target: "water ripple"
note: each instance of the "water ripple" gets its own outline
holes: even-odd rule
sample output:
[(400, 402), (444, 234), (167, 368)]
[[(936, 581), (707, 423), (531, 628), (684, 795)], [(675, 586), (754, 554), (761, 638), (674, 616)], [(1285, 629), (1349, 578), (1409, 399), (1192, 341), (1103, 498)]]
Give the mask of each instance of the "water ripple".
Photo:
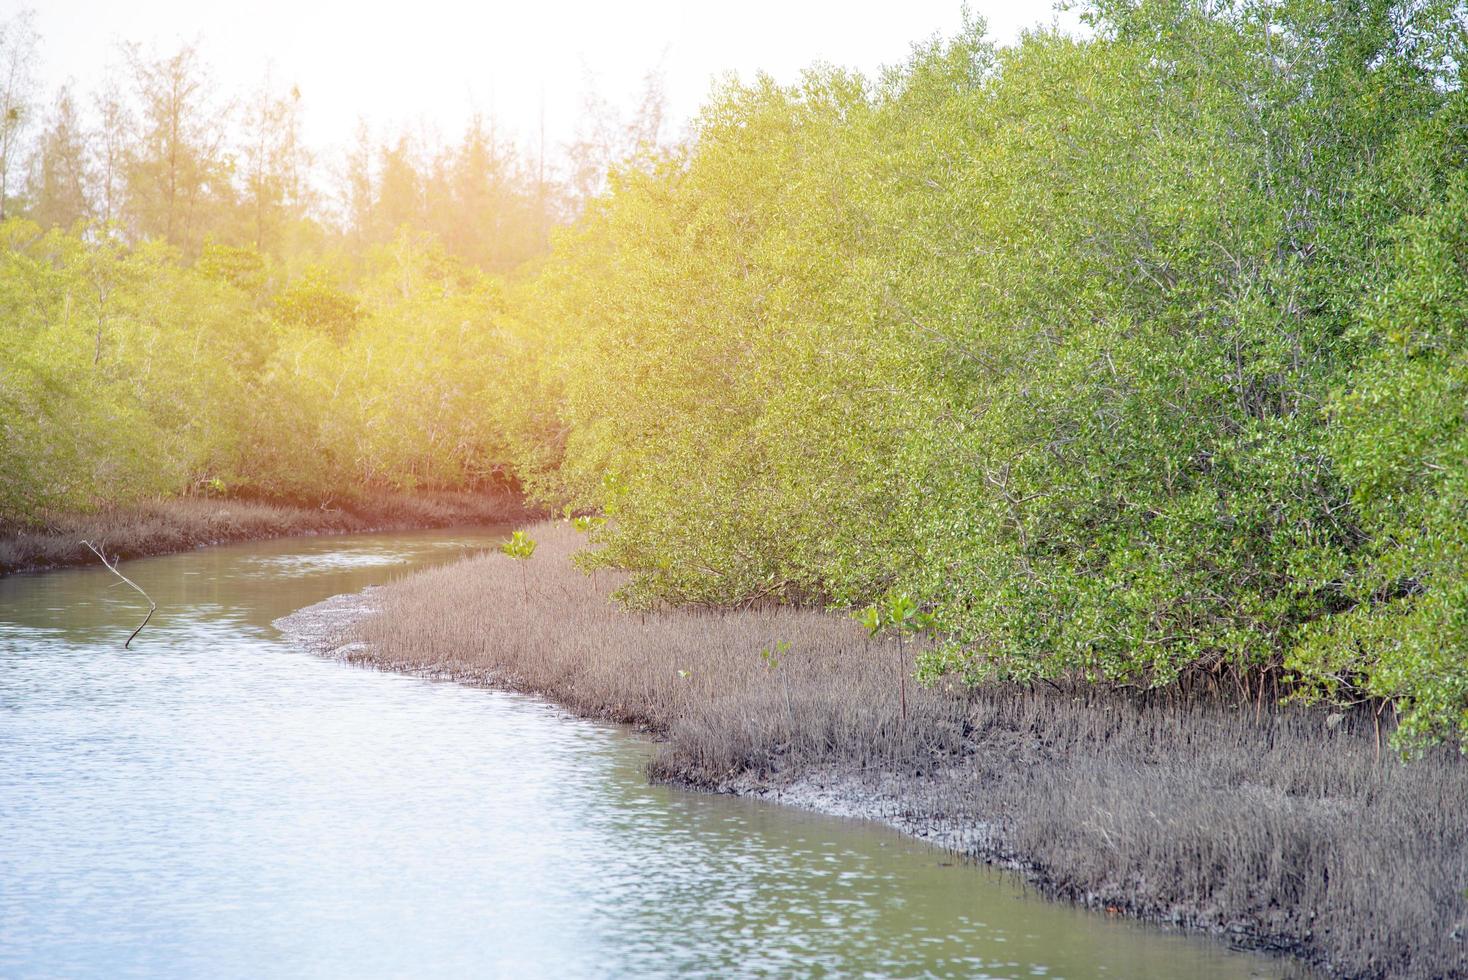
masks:
[(583, 722), (528, 699), (347, 667), (289, 650), (267, 625), (275, 617), (318, 599), (492, 542), (459, 532), (249, 545), (131, 563), (128, 573), (159, 599), (160, 615), (129, 652), (119, 648), (138, 611), (97, 569), (0, 579), (0, 918), (0, 973), (9, 976), (744, 976), (831, 973), (874, 976), (1241, 977), (1263, 972), (1268, 962), (1028, 899), (1011, 880), (979, 869), (945, 866), (940, 855), (879, 827), (647, 785), (647, 745), (615, 728)]

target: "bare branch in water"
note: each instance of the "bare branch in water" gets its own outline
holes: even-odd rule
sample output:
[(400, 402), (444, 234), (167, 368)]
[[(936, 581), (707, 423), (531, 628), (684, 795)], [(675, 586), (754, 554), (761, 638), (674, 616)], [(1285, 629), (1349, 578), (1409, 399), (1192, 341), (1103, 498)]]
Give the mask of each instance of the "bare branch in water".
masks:
[(87, 547), (101, 560), (104, 565), (124, 582), (140, 593), (150, 604), (150, 608), (142, 623), (133, 631), (124, 645), (125, 649), (129, 648), (131, 642), (147, 624), (158, 606), (144, 590), (117, 570), (115, 562), (109, 562), (105, 555), (89, 541), (84, 540), (80, 542)]

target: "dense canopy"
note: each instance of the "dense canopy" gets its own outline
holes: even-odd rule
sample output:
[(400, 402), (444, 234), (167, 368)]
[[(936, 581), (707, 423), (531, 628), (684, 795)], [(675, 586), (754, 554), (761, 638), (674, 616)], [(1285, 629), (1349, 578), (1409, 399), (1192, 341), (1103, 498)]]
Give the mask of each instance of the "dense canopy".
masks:
[[(762, 599), (851, 606), (904, 595), (931, 615), (939, 639), (923, 670), (975, 680), (1080, 677), (1142, 686), (1208, 683), (1247, 697), (1377, 698), (1401, 715), (1404, 746), (1468, 738), (1468, 113), (1464, 5), (1434, 0), (1100, 0), (1083, 38), (1038, 30), (1008, 48), (987, 42), (981, 25), (923, 45), (878, 79), (815, 68), (797, 85), (730, 85), (707, 106), (685, 146), (639, 145), (537, 259), (501, 274), (534, 249), (537, 186), (509, 195), (528, 237), (513, 246), (445, 210), (369, 208), (340, 229), (188, 237), (94, 221), (46, 231), (40, 206), (4, 226), (0, 281), (0, 517), (12, 520), (148, 494), (223, 492), (312, 499), (366, 487), (471, 486), (514, 478), (547, 506), (603, 516), (586, 561), (633, 570), (627, 601), (726, 604)], [(494, 158), (471, 135), (439, 173), (487, 174)], [(379, 181), (395, 180), (389, 146)]]

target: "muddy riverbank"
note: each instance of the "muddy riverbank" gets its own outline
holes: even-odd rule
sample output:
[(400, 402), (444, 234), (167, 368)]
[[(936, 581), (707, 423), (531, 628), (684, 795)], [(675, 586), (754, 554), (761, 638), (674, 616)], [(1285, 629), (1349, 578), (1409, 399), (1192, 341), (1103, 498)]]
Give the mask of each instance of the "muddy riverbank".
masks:
[(1468, 826), (1468, 765), (1448, 752), (1407, 765), (1378, 749), (1370, 720), (1296, 710), (1167, 703), (1083, 690), (910, 688), (906, 719), (899, 704), (896, 647), (871, 641), (840, 616), (780, 607), (733, 612), (628, 613), (606, 601), (614, 580), (584, 577), (565, 560), (578, 541), (564, 528), (541, 526), (541, 549), (523, 566), (495, 554), (429, 571), (364, 595), (338, 598), (280, 622), (285, 631), (318, 651), (357, 663), (532, 693), (586, 715), (640, 725), (660, 738), (653, 777), (701, 788), (764, 798), (826, 813), (873, 818), (968, 856), (1021, 869), (1047, 895), (1176, 927), (1209, 932), (1236, 946), (1272, 950), (1340, 976), (1456, 977), (1468, 975)]
[(128, 507), (106, 508), (95, 512), (57, 514), (28, 525), (0, 525), (0, 575), (96, 563), (97, 557), (81, 543), (90, 540), (113, 559), (129, 559), (175, 553), (206, 546), (296, 536), (489, 525), (526, 519), (529, 513), (519, 496), (504, 489), (480, 493), (436, 492), (413, 494), (377, 494), (357, 500), (309, 505), (295, 503), (212, 498), (166, 498)]

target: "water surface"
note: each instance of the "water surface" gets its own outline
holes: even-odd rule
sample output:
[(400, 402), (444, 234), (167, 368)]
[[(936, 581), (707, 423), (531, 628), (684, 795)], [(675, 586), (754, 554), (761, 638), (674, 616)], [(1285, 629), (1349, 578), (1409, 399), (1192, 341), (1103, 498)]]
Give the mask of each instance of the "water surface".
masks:
[(494, 544), (491, 532), (435, 532), (268, 541), (130, 562), (121, 569), (159, 601), (158, 614), (128, 652), (120, 646), (146, 610), (138, 596), (99, 567), (0, 578), (0, 976), (410, 977), (431, 975), (524, 977), (841, 975), (1093, 978), (1232, 978), (1282, 976), (1280, 962), (1031, 898), (1010, 876), (962, 864), (880, 826), (647, 784), (647, 743), (615, 727), (590, 723), (526, 698), (356, 668), (294, 651), (269, 624), (298, 607)]

